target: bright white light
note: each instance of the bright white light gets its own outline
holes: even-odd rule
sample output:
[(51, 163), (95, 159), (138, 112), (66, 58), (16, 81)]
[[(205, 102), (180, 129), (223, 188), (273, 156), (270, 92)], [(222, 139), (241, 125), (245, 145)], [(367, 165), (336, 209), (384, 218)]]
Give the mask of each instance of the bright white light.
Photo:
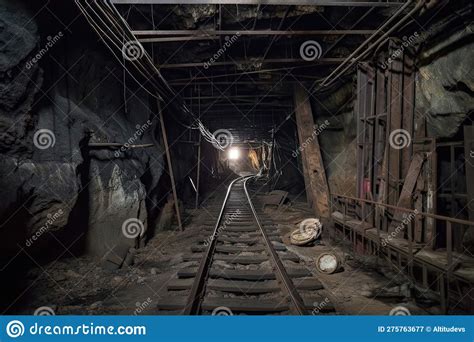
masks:
[(228, 156), (229, 160), (236, 160), (240, 158), (240, 150), (236, 148), (230, 148), (228, 152)]

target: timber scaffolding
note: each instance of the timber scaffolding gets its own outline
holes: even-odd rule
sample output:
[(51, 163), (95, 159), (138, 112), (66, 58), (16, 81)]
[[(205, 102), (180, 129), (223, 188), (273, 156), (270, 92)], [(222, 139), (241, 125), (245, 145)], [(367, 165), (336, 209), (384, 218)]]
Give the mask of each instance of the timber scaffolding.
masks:
[[(464, 148), (464, 156), (468, 156), (473, 147), (473, 126), (464, 126), (464, 144), (440, 142), (426, 134), (426, 117), (415, 112), (415, 84), (416, 70), (413, 57), (406, 51), (402, 52), (388, 64), (382, 64), (391, 56), (396, 56), (395, 52), (403, 51), (399, 41), (387, 40), (387, 53), (380, 53), (372, 63), (359, 63), (357, 74), (357, 96), (355, 109), (357, 121), (357, 177), (355, 197), (334, 193), (330, 194), (331, 218), (334, 228), (333, 235), (351, 243), (354, 254), (375, 256), (388, 262), (397, 272), (406, 274), (416, 286), (421, 285), (427, 293), (433, 294), (439, 298), (443, 313), (474, 312), (474, 257), (463, 243), (463, 235), (474, 228), (474, 188), (473, 166), (466, 158), (461, 173), (453, 168), (454, 148)], [(450, 194), (443, 193), (443, 183), (438, 188), (438, 149), (447, 147), (451, 149), (451, 181)], [(460, 209), (453, 197), (459, 197), (453, 178), (465, 177), (467, 189), (463, 197), (467, 204)], [(446, 198), (450, 199), (450, 217), (437, 214), (437, 199)], [(466, 210), (469, 221), (458, 218), (462, 210)], [(394, 132), (406, 134), (395, 139)]]

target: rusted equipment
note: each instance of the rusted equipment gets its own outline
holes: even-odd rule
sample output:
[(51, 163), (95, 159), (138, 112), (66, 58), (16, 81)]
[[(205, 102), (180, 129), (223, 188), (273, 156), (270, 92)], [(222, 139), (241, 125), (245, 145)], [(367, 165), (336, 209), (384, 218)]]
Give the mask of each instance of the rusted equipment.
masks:
[[(365, 247), (368, 254), (375, 254), (386, 259), (392, 266), (400, 271), (407, 271), (410, 276), (410, 270), (416, 267), (422, 269), (422, 279), (412, 278), (417, 282), (421, 283), (424, 288), (433, 288), (439, 295), (443, 313), (448, 311), (450, 301), (455, 293), (461, 299), (465, 294), (465, 289), (474, 287), (474, 278), (471, 265), (474, 261), (472, 257), (453, 251), (453, 237), (459, 235), (463, 228), (474, 228), (474, 222), (396, 206), (358, 198), (336, 194), (332, 194), (332, 206), (334, 210), (332, 216), (336, 229), (342, 225), (344, 238), (350, 237), (351, 243), (360, 238)], [(347, 212), (363, 204), (367, 205), (369, 211), (375, 211), (378, 206), (392, 211), (406, 214), (407, 219), (403, 226), (394, 232), (388, 232), (387, 216), (388, 210), (383, 211), (376, 211), (376, 228), (366, 221), (357, 218), (348, 216)], [(414, 240), (412, 227), (418, 218), (425, 224), (432, 220), (439, 226), (445, 226), (444, 236), (436, 234), (429, 238), (425, 236), (421, 242)], [(436, 250), (432, 247), (438, 245), (437, 239), (446, 242), (446, 249)], [(430, 277), (437, 280), (429, 282)], [(349, 229), (349, 234), (345, 231)]]
[(342, 268), (343, 262), (342, 258), (339, 254), (335, 253), (323, 253), (317, 258), (316, 262), (316, 266), (319, 272), (327, 274), (332, 274), (337, 272), (341, 270)]
[(281, 190), (274, 190), (262, 197), (263, 207), (264, 207), (268, 205), (274, 205), (278, 207), (279, 209), (286, 199), (288, 195), (288, 192)]
[(299, 224), (299, 228), (291, 233), (290, 238), (290, 242), (294, 245), (303, 246), (319, 238), (322, 232), (322, 224), (319, 219), (313, 218), (309, 218), (304, 220)]

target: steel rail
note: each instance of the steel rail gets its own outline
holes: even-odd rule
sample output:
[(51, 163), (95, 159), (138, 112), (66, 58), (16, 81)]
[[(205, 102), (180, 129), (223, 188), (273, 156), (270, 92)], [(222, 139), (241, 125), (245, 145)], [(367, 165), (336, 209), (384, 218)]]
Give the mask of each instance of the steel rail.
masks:
[(250, 196), (247, 189), (247, 181), (256, 176), (249, 176), (244, 179), (244, 191), (247, 197), (249, 205), (254, 217), (255, 221), (259, 228), (263, 236), (267, 249), (273, 260), (281, 280), (287, 291), (291, 299), (298, 314), (303, 315), (307, 314), (303, 300), (297, 291), (292, 281), (288, 275), (283, 264), (280, 259), (271, 242), (265, 230), (262, 226), (259, 219), (254, 207)]
[(218, 231), (229, 196), (233, 186), (236, 182), (245, 178), (246, 177), (240, 177), (233, 180), (228, 187), (216, 224), (214, 228), (211, 241), (202, 258), (194, 281), (192, 287), (188, 296), (186, 305), (182, 313), (185, 315), (195, 315), (199, 314), (201, 301), (204, 295), (205, 283), (208, 277), (210, 266), (215, 249)]

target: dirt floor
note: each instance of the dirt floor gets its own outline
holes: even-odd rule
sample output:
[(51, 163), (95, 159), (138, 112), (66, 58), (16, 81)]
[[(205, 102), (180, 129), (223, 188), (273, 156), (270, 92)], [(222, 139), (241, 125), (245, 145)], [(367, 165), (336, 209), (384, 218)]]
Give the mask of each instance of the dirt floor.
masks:
[[(187, 210), (186, 227), (185, 231), (162, 231), (152, 238), (144, 248), (138, 249), (133, 266), (129, 266), (113, 271), (103, 269), (99, 260), (83, 257), (62, 259), (28, 271), (27, 288), (17, 303), (22, 314), (32, 314), (39, 308), (50, 308), (56, 314), (110, 314), (133, 315), (156, 314), (156, 305), (163, 296), (170, 296), (166, 290), (166, 284), (176, 277), (177, 270), (198, 264), (198, 262), (183, 262), (183, 255), (189, 252), (191, 246), (199, 241), (200, 223), (213, 217), (206, 207), (201, 211)], [(409, 298), (411, 290), (405, 278), (400, 274), (380, 264), (376, 267), (376, 260), (368, 258), (364, 260), (354, 258), (349, 249), (344, 247), (344, 242), (331, 242), (328, 238), (329, 223), (324, 224), (322, 237), (310, 246), (298, 247), (290, 244), (289, 235), (303, 219), (313, 216), (304, 202), (294, 202), (279, 208), (265, 208), (283, 233), (283, 240), (289, 250), (300, 256), (304, 263), (323, 283), (329, 291), (339, 314), (388, 315), (393, 308), (403, 306), (409, 309), (412, 314), (438, 313), (432, 303), (424, 303), (425, 310)], [(318, 273), (314, 262), (320, 254), (328, 251), (338, 253), (343, 261), (343, 268), (340, 272), (330, 275)]]

